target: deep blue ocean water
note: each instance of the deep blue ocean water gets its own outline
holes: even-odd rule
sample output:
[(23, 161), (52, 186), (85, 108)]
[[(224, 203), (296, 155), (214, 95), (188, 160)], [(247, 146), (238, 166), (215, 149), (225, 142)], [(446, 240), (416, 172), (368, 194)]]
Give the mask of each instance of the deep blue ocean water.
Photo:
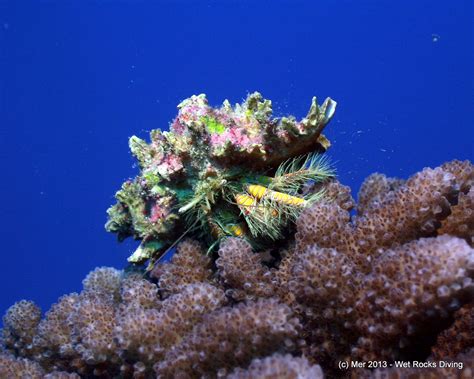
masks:
[(83, 277), (96, 266), (123, 267), (135, 243), (118, 244), (114, 236), (104, 232), (105, 213), (122, 181), (138, 173), (128, 149), (128, 137), (134, 134), (145, 137), (152, 128), (166, 128), (176, 113), (176, 104), (193, 94), (207, 93), (211, 104), (217, 105), (227, 98), (234, 104), (256, 90), (273, 100), (275, 114), (305, 116), (313, 94), (322, 100), (329, 95), (338, 102), (337, 113), (325, 132), (333, 144), (328, 153), (336, 163), (340, 181), (351, 186), (355, 195), (364, 177), (375, 171), (404, 178), (426, 166), (436, 166), (450, 159), (474, 159), (474, 99), (473, 0), (359, 1), (40, 1), (0, 0), (0, 227), (1, 242), (0, 287), (0, 313), (21, 298), (34, 300), (45, 310), (62, 294), (80, 290)]

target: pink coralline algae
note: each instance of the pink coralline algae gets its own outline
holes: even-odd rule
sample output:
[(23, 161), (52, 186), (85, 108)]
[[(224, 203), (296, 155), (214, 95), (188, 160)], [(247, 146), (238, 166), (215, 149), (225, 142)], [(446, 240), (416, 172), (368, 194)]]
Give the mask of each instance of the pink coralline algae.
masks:
[(257, 135), (252, 138), (245, 131), (241, 129), (235, 129), (225, 130), (222, 134), (216, 134), (212, 135), (210, 141), (212, 146), (222, 146), (229, 141), (230, 143), (234, 145), (240, 149), (251, 149), (252, 146), (256, 146), (261, 145), (263, 139)]

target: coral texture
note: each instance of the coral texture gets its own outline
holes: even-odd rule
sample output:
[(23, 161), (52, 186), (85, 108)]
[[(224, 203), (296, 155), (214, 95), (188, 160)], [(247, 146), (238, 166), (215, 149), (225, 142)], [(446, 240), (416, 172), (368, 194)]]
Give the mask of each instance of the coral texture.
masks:
[(436, 317), (444, 317), (451, 311), (459, 306), (461, 300), (472, 293), (473, 288), (472, 277), (474, 277), (474, 251), (461, 239), (445, 236), (435, 238), (421, 239), (387, 251), (373, 262), (372, 272), (364, 277), (358, 291), (359, 295), (355, 304), (355, 309), (357, 316), (356, 327), (361, 333), (356, 346), (352, 350), (352, 355), (367, 360), (380, 357), (394, 359), (401, 355), (399, 351), (410, 338), (422, 334), (431, 327), (431, 321)]
[(324, 377), (321, 367), (317, 365), (311, 365), (307, 359), (288, 355), (275, 354), (263, 359), (254, 359), (246, 370), (238, 368), (228, 375), (227, 379), (250, 379), (254, 378), (265, 379), (271, 379), (275, 378), (284, 379), (323, 379)]
[(395, 190), (404, 184), (404, 180), (396, 178), (388, 178), (383, 174), (375, 173), (367, 177), (361, 187), (358, 194), (358, 200), (357, 209), (359, 214), (363, 214), (367, 209), (374, 205), (390, 192)]
[(471, 187), (467, 193), (460, 193), (457, 205), (452, 207), (452, 214), (443, 220), (441, 228), (438, 231), (438, 233), (456, 235), (465, 239), (472, 246), (474, 246), (474, 187)]
[[(42, 318), (39, 308), (32, 302), (23, 300), (10, 307), (5, 314), (0, 353), (0, 377), (13, 378), (291, 378), (379, 378), (472, 378), (474, 371), (474, 263), (472, 205), (474, 166), (469, 162), (452, 161), (435, 168), (426, 168), (406, 180), (388, 178), (380, 174), (369, 176), (359, 192), (360, 203), (356, 206), (347, 187), (332, 178), (300, 189), (308, 194), (325, 192), (325, 196), (302, 210), (296, 221), (296, 231), (289, 226), (284, 240), (260, 247), (239, 236), (225, 236), (214, 254), (205, 249), (205, 239), (183, 239), (170, 262), (159, 263), (150, 271), (97, 268), (85, 278), (82, 292), (62, 296)], [(370, 361), (390, 362), (410, 361), (410, 368), (382, 367), (372, 370), (351, 367), (346, 372), (339, 369), (338, 362), (358, 363)]]
[(163, 296), (167, 296), (170, 294), (177, 293), (186, 285), (199, 282), (212, 282), (211, 259), (204, 255), (203, 250), (198, 242), (193, 240), (188, 239), (179, 244), (175, 253), (171, 259), (171, 264), (157, 264), (151, 272), (151, 277), (157, 279)]
[(216, 261), (216, 265), (223, 285), (227, 288), (227, 295), (235, 300), (254, 299), (260, 297), (270, 297), (273, 293), (273, 287), (271, 284), (271, 273), (269, 269), (261, 264), (261, 258), (259, 254), (253, 252), (252, 248), (248, 242), (240, 238), (230, 237), (224, 241), (221, 245), (218, 253), (219, 257)]
[(474, 303), (468, 303), (456, 312), (454, 316), (455, 320), (452, 326), (440, 333), (438, 336), (436, 345), (432, 349), (432, 357), (435, 359), (440, 360), (448, 358), (454, 359), (458, 354), (466, 350), (470, 347), (474, 346)]
[(113, 268), (106, 267), (96, 268), (96, 269), (87, 275), (83, 282), (83, 286), (85, 291), (95, 292), (100, 293), (108, 294), (109, 293), (113, 295), (116, 300), (119, 296), (121, 278), (122, 272)]
[[(343, 253), (347, 254), (362, 268), (366, 271), (370, 270), (372, 260), (379, 254), (380, 250), (405, 243), (418, 238), (436, 235), (442, 221), (446, 219), (452, 211), (452, 206), (458, 201), (459, 189), (465, 187), (470, 180), (467, 171), (474, 171), (473, 165), (469, 162), (465, 162), (462, 166), (464, 173), (459, 175), (459, 182), (456, 176), (440, 167), (433, 169), (427, 168), (409, 178), (404, 184), (400, 184), (393, 190), (381, 191), (386, 195), (379, 193), (380, 182), (371, 178), (362, 185), (362, 193), (366, 194), (370, 192), (369, 187), (374, 186), (377, 200), (363, 205), (364, 212), (353, 219), (349, 213), (334, 202), (322, 201), (315, 204), (311, 207), (303, 210), (297, 222), (298, 231), (295, 236), (298, 249), (302, 250), (307, 245), (316, 244), (321, 247), (332, 247)], [(371, 196), (363, 195), (364, 199)]]
[(3, 323), (4, 327), (3, 332), (3, 342), (6, 347), (11, 350), (16, 351), (22, 356), (29, 356), (31, 353), (31, 346), (39, 323), (41, 318), (41, 312), (40, 308), (30, 301), (23, 300), (16, 303), (8, 309), (3, 318)]
[(144, 371), (156, 362), (162, 360), (166, 351), (180, 342), (183, 337), (192, 330), (193, 326), (201, 321), (203, 315), (221, 307), (225, 300), (223, 291), (208, 284), (196, 283), (185, 287), (181, 293), (172, 296), (163, 301), (161, 310), (149, 309), (138, 307), (122, 310), (119, 316), (118, 323), (115, 333), (123, 358), (133, 357), (140, 360), (140, 368)]
[(184, 338), (176, 348), (169, 351), (164, 360), (155, 365), (155, 371), (159, 377), (200, 377), (204, 375), (217, 374), (221, 376), (231, 368), (248, 364), (255, 357), (264, 356), (277, 351), (290, 351), (295, 349), (296, 341), (298, 337), (299, 323), (292, 315), (291, 309), (274, 299), (261, 299), (255, 302), (241, 303), (231, 308), (223, 308), (216, 312), (208, 314), (201, 323), (196, 326), (191, 334)]
[(25, 358), (17, 358), (12, 355), (0, 353), (0, 377), (5, 378), (18, 378), (22, 379), (24, 378), (39, 379), (43, 378), (45, 373), (41, 366), (37, 363), (32, 361)]

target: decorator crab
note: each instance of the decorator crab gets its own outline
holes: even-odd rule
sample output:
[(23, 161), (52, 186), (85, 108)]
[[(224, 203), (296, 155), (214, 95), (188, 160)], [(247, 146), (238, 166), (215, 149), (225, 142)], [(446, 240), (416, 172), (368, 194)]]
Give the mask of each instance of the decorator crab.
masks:
[(130, 236), (142, 241), (141, 246), (127, 259), (133, 263), (142, 263), (150, 259), (152, 264), (185, 235), (200, 237), (208, 241), (209, 251), (226, 236), (235, 236), (247, 239), (251, 244), (260, 245), (283, 238), (286, 227), (291, 225), (302, 209), (324, 196), (324, 192), (304, 193), (303, 186), (310, 181), (320, 182), (335, 174), (322, 154), (330, 146), (329, 142), (321, 133), (334, 114), (336, 102), (328, 97), (320, 106), (314, 97), (309, 112), (300, 122), (293, 117), (273, 118), (271, 103), (255, 91), (242, 103), (232, 107), (226, 99), (220, 108), (209, 107), (205, 95), (192, 96), (178, 105), (179, 111), (168, 132), (152, 130), (150, 144), (135, 136), (130, 138), (130, 149), (139, 162), (140, 173), (135, 179), (126, 181), (116, 195), (117, 203), (109, 208), (106, 229), (117, 234), (120, 241)]

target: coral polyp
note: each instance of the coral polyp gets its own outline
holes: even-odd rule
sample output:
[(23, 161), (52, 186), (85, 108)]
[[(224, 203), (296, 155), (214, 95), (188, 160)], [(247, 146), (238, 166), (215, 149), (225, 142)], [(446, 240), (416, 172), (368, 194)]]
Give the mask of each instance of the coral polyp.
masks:
[(336, 102), (328, 97), (320, 106), (314, 97), (308, 115), (298, 122), (294, 116), (276, 118), (272, 117), (272, 104), (257, 92), (248, 96), (244, 103), (233, 106), (226, 100), (220, 108), (212, 108), (203, 94), (190, 97), (178, 105), (179, 112), (168, 131), (155, 130), (151, 132), (149, 143), (135, 136), (130, 138), (129, 145), (140, 166), (140, 173), (135, 179), (126, 181), (116, 195), (117, 203), (108, 210), (109, 219), (105, 229), (118, 234), (119, 241), (131, 236), (142, 241), (141, 245), (128, 261), (140, 264), (149, 259), (156, 260), (185, 235), (206, 240), (209, 251), (228, 235), (243, 238), (255, 246), (281, 239), (303, 209), (322, 198), (324, 191), (309, 192), (302, 189), (309, 182), (320, 182), (334, 176), (334, 171), (323, 154), (330, 144), (321, 132), (334, 114)]

